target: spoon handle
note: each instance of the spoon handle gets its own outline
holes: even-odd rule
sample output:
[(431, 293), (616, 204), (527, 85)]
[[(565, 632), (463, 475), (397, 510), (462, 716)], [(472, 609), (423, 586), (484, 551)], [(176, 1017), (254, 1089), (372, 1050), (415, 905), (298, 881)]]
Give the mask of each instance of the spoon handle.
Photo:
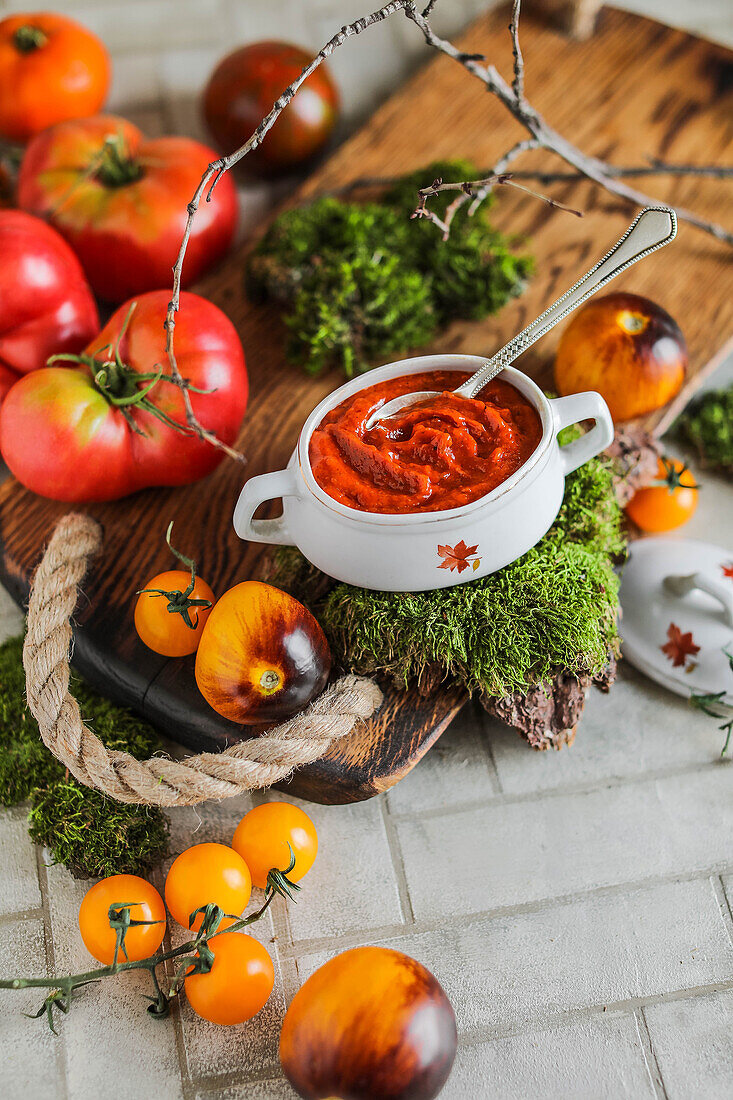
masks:
[(640, 212), (617, 243), (595, 266), (539, 317), (513, 338), (455, 391), (466, 397), (473, 397), (496, 375), (599, 289), (636, 262), (674, 239), (677, 229), (677, 221), (675, 211), (666, 207), (649, 207)]

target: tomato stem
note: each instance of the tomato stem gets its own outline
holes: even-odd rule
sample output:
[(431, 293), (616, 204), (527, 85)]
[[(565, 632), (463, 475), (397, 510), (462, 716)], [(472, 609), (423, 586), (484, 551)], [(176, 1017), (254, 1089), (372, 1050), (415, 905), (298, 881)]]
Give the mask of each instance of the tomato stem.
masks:
[(190, 569), (190, 581), (185, 591), (175, 590), (170, 591), (159, 589), (148, 588), (138, 591), (137, 595), (147, 594), (153, 596), (164, 596), (168, 601), (167, 611), (172, 614), (180, 614), (186, 625), (193, 630), (197, 628), (199, 621), (199, 616), (197, 612), (195, 621), (191, 621), (190, 608), (195, 607), (202, 607), (207, 608), (212, 606), (212, 600), (199, 598), (195, 599), (190, 598), (195, 586), (196, 576), (196, 561), (179, 552), (171, 543), (171, 535), (174, 521), (170, 521), (165, 537), (169, 548), (176, 558)]
[(679, 470), (677, 470), (675, 463), (671, 460), (663, 456), (660, 460), (664, 468), (665, 476), (652, 483), (654, 485), (660, 487), (666, 487), (671, 495), (677, 488), (686, 488), (699, 490), (701, 486), (693, 481), (681, 481), (685, 474), (692, 474), (687, 464), (683, 464)]
[(106, 187), (115, 188), (125, 186), (138, 180), (144, 175), (144, 171), (139, 162), (130, 153), (125, 143), (124, 135), (120, 132), (105, 139), (96, 164), (91, 175)]
[(16, 30), (13, 36), (13, 42), (16, 49), (23, 54), (28, 54), (44, 46), (48, 41), (47, 36), (40, 27), (29, 24), (24, 24)]

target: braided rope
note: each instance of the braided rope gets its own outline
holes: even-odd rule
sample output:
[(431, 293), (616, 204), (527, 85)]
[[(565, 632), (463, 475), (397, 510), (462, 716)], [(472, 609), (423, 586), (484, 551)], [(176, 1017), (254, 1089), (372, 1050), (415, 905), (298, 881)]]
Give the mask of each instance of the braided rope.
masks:
[(90, 517), (70, 513), (58, 523), (34, 577), (31, 588), (23, 656), (29, 709), (38, 723), (42, 739), (54, 756), (83, 784), (97, 789), (122, 802), (164, 806), (192, 805), (209, 799), (222, 799), (283, 781), (293, 770), (321, 758), (335, 742), (349, 733), (359, 720), (368, 719), (381, 704), (381, 692), (373, 681), (351, 675), (341, 678), (310, 704), (306, 710), (261, 736), (239, 742), (219, 753), (203, 753), (178, 761), (163, 757), (139, 761), (126, 752), (108, 750), (83, 720), (78, 703), (69, 692), (70, 653), (73, 642), (71, 619), (90, 558), (102, 548), (102, 528)]

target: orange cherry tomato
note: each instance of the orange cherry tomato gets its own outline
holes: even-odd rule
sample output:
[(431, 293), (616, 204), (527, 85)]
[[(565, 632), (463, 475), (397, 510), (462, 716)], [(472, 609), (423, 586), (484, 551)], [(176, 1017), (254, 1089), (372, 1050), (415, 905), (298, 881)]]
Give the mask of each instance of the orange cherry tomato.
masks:
[(630, 519), (645, 533), (660, 533), (674, 529), (686, 523), (694, 513), (698, 504), (698, 488), (691, 473), (684, 464), (675, 460), (664, 458), (659, 460), (659, 478), (661, 483), (639, 489), (627, 505), (625, 510)]
[(224, 918), (219, 928), (228, 928), (247, 906), (251, 893), (251, 878), (249, 869), (239, 854), (226, 845), (215, 843), (203, 843), (189, 848), (176, 858), (167, 875), (165, 886), (165, 900), (171, 914), (178, 923), (195, 931), (201, 926), (202, 914), (198, 915), (193, 924), (189, 926), (189, 917), (196, 909), (210, 903), (216, 904), (226, 913), (231, 915), (232, 919)]
[[(82, 900), (79, 912), (79, 926), (83, 941), (88, 951), (102, 964), (109, 965), (113, 960), (117, 933), (110, 927), (108, 912), (111, 905), (135, 902), (130, 911), (131, 920), (158, 922), (128, 927), (124, 942), (127, 958), (131, 961), (144, 959), (155, 953), (162, 943), (166, 929), (166, 913), (162, 898), (155, 887), (140, 877), (128, 874), (118, 874), (101, 880), (89, 889)], [(120, 951), (119, 960), (124, 961), (125, 955)]]
[(313, 865), (318, 849), (318, 841), (315, 827), (309, 816), (301, 809), (289, 803), (274, 801), (254, 808), (243, 817), (236, 829), (231, 846), (242, 856), (250, 870), (253, 884), (262, 889), (266, 888), (268, 872), (274, 868), (285, 871), (291, 860), (289, 845), (295, 858), (295, 865), (288, 873), (287, 878), (297, 883)]
[(207, 620), (215, 601), (214, 593), (206, 582), (197, 577), (187, 599), (208, 601), (209, 606), (189, 606), (189, 619), (191, 626), (185, 621), (178, 597), (187, 591), (190, 583), (190, 574), (180, 570), (172, 570), (156, 575), (146, 586), (146, 590), (140, 594), (134, 612), (135, 628), (142, 642), (156, 653), (171, 657), (179, 657), (196, 652)]
[(230, 932), (214, 936), (207, 942), (215, 958), (209, 973), (191, 974), (185, 979), (185, 992), (192, 1007), (199, 1016), (211, 1022), (224, 1025), (232, 1025), (244, 1022), (260, 1011), (270, 996), (274, 982), (274, 970), (271, 958), (265, 948), (251, 936), (245, 933)]
[(110, 63), (106, 47), (97, 37), (76, 21), (60, 14), (45, 12), (13, 15), (0, 21), (0, 135), (9, 141), (24, 142), (43, 130), (62, 121), (95, 114), (103, 106), (110, 83)]

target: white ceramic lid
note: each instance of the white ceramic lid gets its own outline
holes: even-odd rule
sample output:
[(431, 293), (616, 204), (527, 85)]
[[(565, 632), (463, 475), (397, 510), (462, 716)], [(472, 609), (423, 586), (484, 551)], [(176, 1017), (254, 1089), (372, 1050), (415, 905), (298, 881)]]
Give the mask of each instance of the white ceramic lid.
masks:
[(726, 693), (722, 701), (733, 707), (733, 674), (725, 649), (733, 655), (733, 552), (712, 544), (667, 536), (646, 538), (632, 543), (628, 561), (624, 568), (620, 592), (622, 613), (620, 624), (623, 654), (639, 670), (676, 694), (688, 697), (693, 693)]

